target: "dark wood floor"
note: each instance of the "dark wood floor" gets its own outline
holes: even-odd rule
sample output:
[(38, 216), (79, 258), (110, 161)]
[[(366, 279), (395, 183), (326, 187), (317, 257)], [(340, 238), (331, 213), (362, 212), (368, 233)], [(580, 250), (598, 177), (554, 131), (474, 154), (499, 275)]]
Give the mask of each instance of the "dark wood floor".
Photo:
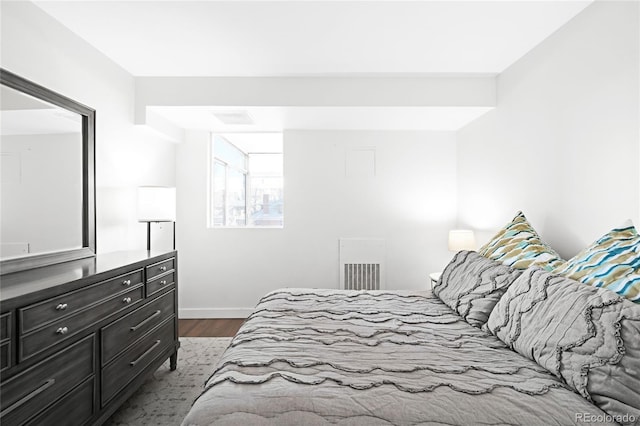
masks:
[(179, 335), (182, 337), (233, 337), (243, 323), (245, 319), (179, 319)]

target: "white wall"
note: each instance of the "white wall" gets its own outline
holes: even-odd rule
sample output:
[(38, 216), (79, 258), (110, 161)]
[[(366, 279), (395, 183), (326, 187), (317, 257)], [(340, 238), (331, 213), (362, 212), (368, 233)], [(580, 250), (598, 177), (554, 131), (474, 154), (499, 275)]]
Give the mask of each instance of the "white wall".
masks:
[(542, 236), (565, 257), (570, 257), (601, 235), (630, 217), (640, 224), (639, 150), (639, 15), (637, 2), (595, 2), (563, 27), (499, 76), (497, 90), (497, 108), (458, 131), (458, 182), (459, 220), (462, 225), (489, 232), (484, 237), (505, 224), (521, 208)]
[(175, 185), (175, 146), (143, 127), (133, 125), (135, 87), (134, 78), (113, 62), (30, 2), (3, 2), (1, 20), (1, 66), (6, 69), (96, 109), (97, 130), (96, 135), (97, 234), (98, 252), (146, 247), (145, 225), (136, 222), (136, 187), (140, 185)]
[[(181, 318), (246, 316), (258, 300), (268, 291), (281, 287), (306, 287), (339, 288), (338, 239), (344, 237), (384, 238), (387, 246), (387, 289), (424, 289), (428, 282), (428, 273), (441, 270), (452, 255), (446, 249), (447, 231), (456, 224), (456, 155), (455, 134), (450, 132), (340, 131), (291, 131), (284, 132), (285, 229), (208, 229), (206, 225), (208, 133), (191, 130), (177, 151), (178, 247), (180, 251), (180, 290)], [(371, 179), (345, 177), (345, 156), (350, 148), (363, 146), (376, 148), (376, 177)]]
[[(631, 216), (640, 224), (639, 127), (638, 4), (633, 2), (596, 2), (497, 78), (497, 108), (456, 134), (428, 132), (291, 131), (285, 133), (285, 229), (206, 229), (208, 134), (194, 131), (187, 133), (187, 142), (177, 147), (134, 123), (136, 79), (29, 2), (2, 2), (1, 65), (7, 69), (97, 109), (98, 251), (145, 247), (145, 227), (135, 221), (136, 185), (178, 185), (178, 246), (180, 250), (181, 316), (188, 317), (244, 316), (263, 293), (281, 286), (338, 287), (338, 238), (343, 237), (375, 237), (387, 240), (387, 283), (389, 288), (425, 288), (428, 273), (441, 270), (451, 256), (446, 250), (447, 231), (458, 224), (490, 232), (503, 225), (519, 209), (523, 209), (543, 237), (568, 257), (616, 224)], [(345, 151), (352, 146), (376, 146), (378, 174), (373, 181), (345, 178)], [(157, 81), (139, 78), (140, 90)], [(153, 104), (145, 97), (137, 106)], [(155, 91), (141, 91), (150, 98)], [(366, 96), (353, 101), (367, 103)]]

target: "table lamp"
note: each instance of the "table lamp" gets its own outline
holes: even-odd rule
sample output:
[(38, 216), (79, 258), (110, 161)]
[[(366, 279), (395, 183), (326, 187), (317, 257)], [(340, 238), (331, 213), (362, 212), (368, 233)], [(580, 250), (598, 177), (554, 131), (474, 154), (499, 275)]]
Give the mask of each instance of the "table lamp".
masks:
[(450, 230), (449, 233), (448, 243), (448, 247), (449, 251), (456, 252), (463, 250), (475, 250), (476, 246), (475, 237), (473, 231), (469, 230)]
[(171, 187), (148, 186), (138, 187), (138, 222), (147, 222), (147, 251), (151, 250), (151, 223), (168, 222), (173, 222), (173, 248), (175, 251), (175, 230), (176, 208), (176, 189)]

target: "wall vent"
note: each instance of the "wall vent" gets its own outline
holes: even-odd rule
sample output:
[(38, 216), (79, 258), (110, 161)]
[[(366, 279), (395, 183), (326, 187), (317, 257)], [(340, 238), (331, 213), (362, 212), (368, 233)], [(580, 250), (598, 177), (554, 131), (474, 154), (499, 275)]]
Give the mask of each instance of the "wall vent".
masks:
[(381, 265), (377, 263), (373, 264), (364, 264), (344, 263), (344, 275), (342, 288), (348, 290), (380, 290), (380, 273)]
[(377, 239), (362, 239), (351, 238), (339, 240), (340, 251), (339, 255), (340, 281), (340, 288), (350, 290), (377, 290), (385, 288), (384, 262), (386, 253), (385, 244), (385, 240)]

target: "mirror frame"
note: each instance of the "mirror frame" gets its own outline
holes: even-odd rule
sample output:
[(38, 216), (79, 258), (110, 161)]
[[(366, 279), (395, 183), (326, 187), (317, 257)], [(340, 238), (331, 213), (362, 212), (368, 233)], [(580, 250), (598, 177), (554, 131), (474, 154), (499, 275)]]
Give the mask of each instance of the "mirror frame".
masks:
[(2, 275), (34, 268), (95, 256), (96, 250), (96, 219), (95, 184), (95, 110), (31, 81), (17, 75), (0, 67), (0, 84), (67, 110), (80, 114), (82, 118), (82, 239), (82, 247), (77, 249), (63, 250), (12, 258), (0, 261), (0, 275)]

